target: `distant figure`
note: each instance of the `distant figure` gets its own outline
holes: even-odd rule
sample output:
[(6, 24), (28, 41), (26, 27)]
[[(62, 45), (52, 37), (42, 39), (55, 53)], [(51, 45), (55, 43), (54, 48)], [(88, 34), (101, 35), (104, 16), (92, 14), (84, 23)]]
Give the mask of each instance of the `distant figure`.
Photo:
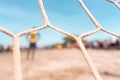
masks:
[(111, 44), (110, 42), (109, 46), (111, 49), (115, 49), (116, 48), (116, 44), (117, 38), (115, 37), (114, 36), (111, 40)]
[(68, 49), (72, 48), (72, 43), (69, 42), (69, 40), (66, 44), (66, 48), (68, 48)]
[(6, 52), (12, 52), (13, 48), (13, 47), (9, 45), (9, 47), (8, 45), (5, 49)]
[(75, 42), (73, 45), (75, 49), (76, 48), (79, 49), (79, 47), (78, 43)]
[(3, 53), (4, 49), (3, 45), (0, 45), (0, 53)]
[(90, 46), (92, 49), (97, 48), (98, 48), (98, 44), (97, 41), (92, 41), (90, 44)]
[(117, 39), (116, 42), (117, 49), (120, 49), (120, 39)]
[(63, 48), (62, 44), (57, 44), (56, 47), (56, 49), (60, 50), (64, 49)]
[(35, 55), (35, 51), (37, 47), (36, 44), (37, 41), (40, 36), (38, 32), (37, 31), (33, 31), (31, 32), (27, 35), (27, 39), (29, 39), (29, 46), (26, 59), (29, 60), (30, 55), (31, 53), (31, 60), (34, 60)]

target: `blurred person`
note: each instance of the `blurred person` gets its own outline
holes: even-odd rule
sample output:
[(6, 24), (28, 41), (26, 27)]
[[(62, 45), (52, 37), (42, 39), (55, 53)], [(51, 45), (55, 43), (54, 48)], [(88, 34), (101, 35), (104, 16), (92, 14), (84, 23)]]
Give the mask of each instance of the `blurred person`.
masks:
[[(31, 53), (31, 59), (34, 60), (35, 55), (35, 51), (37, 47), (36, 44), (36, 43), (38, 40), (40, 36), (40, 34), (36, 31), (32, 31), (27, 35), (27, 39), (29, 40), (29, 46), (26, 59), (29, 60), (30, 55)], [(34, 26), (33, 28), (35, 28)]]
[(90, 41), (90, 47), (93, 48), (91, 49), (98, 48), (98, 42), (96, 41), (92, 41), (91, 43)]
[(102, 41), (98, 41), (98, 47), (99, 49), (103, 49), (103, 42)]
[(118, 38), (114, 37), (110, 40), (111, 42), (109, 46), (111, 49), (115, 49), (116, 47), (116, 43), (117, 39)]
[(0, 45), (0, 52), (3, 53), (4, 49), (3, 45)]
[(117, 49), (120, 49), (120, 39), (117, 39), (116, 42)]
[(105, 40), (103, 43), (103, 49), (109, 49), (109, 46), (111, 42), (109, 41), (111, 40)]
[(77, 42), (76, 42), (73, 44), (74, 48), (80, 49), (79, 48), (79, 46)]
[(66, 44), (66, 48), (68, 48), (68, 49), (72, 48), (72, 44), (69, 40)]
[(56, 47), (56, 49), (60, 50), (64, 49), (63, 48), (62, 44), (57, 44)]
[(5, 51), (8, 52), (12, 52), (13, 48), (13, 47), (9, 45), (9, 46), (6, 47)]

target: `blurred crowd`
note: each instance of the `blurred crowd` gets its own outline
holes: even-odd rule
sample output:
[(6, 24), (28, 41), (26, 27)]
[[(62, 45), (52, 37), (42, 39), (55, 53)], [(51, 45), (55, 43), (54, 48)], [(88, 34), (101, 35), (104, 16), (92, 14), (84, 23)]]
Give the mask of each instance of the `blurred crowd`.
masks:
[[(97, 49), (109, 49), (107, 50), (112, 49), (116, 49), (120, 50), (120, 39), (109, 39), (111, 40), (106, 40), (102, 41), (98, 40), (90, 41), (83, 41), (84, 45), (86, 48)], [(79, 46), (75, 41), (73, 42), (67, 41), (63, 43), (62, 43), (49, 46), (46, 46), (41, 49), (58, 49), (59, 50), (67, 48), (68, 49), (75, 48), (79, 48)], [(7, 52), (11, 52), (12, 50), (12, 46), (9, 46), (5, 47), (2, 45), (0, 45), (0, 53)], [(24, 50), (27, 50), (27, 48), (24, 48)], [(23, 49), (22, 47), (21, 49)], [(38, 47), (37, 49), (39, 49)]]
[[(107, 40), (101, 41), (97, 40), (93, 41), (83, 41), (85, 48), (98, 49), (116, 49), (120, 50), (120, 39), (112, 39), (114, 40), (110, 39), (112, 40)], [(79, 46), (76, 42), (72, 42), (68, 41), (68, 42), (56, 44), (51, 46), (46, 46), (42, 48), (45, 49), (58, 49), (59, 50), (67, 48), (68, 49), (75, 48), (79, 48)]]
[(112, 40), (98, 41), (94, 41), (86, 43), (85, 44), (86, 48), (100, 49), (120, 49), (120, 39), (115, 39), (117, 40)]
[[(83, 41), (84, 45), (86, 48), (97, 49), (118, 49), (119, 51), (120, 47), (120, 39), (113, 39), (115, 40), (110, 39), (112, 40), (107, 40), (101, 41), (97, 40), (93, 41)], [(63, 44), (58, 44), (53, 47), (59, 49), (70, 48), (79, 48), (79, 46), (76, 42), (72, 43), (71, 42), (67, 42)]]

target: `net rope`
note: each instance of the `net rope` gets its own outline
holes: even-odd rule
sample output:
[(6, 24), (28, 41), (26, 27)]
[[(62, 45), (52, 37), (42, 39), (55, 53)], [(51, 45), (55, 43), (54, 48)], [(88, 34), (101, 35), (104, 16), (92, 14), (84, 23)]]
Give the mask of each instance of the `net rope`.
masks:
[(120, 0), (107, 0), (112, 3), (117, 7), (120, 9)]
[[(41, 13), (44, 23), (44, 25), (36, 28), (27, 30), (19, 33), (15, 34), (7, 30), (2, 27), (0, 27), (0, 32), (2, 32), (12, 37), (13, 41), (13, 53), (14, 69), (14, 79), (17, 80), (23, 80), (22, 74), (21, 63), (21, 56), (20, 51), (19, 38), (24, 35), (30, 33), (32, 31), (36, 31), (48, 28), (50, 28), (56, 31), (72, 38), (78, 43), (79, 47), (84, 58), (89, 67), (89, 69), (90, 69), (95, 80), (103, 80), (96, 68), (94, 64), (93, 63), (93, 62), (88, 54), (88, 53), (82, 41), (83, 39), (84, 38), (88, 36), (92, 35), (98, 32), (98, 31), (102, 31), (106, 33), (110, 34), (119, 38), (120, 38), (120, 35), (116, 33), (110, 31), (103, 28), (100, 24), (91, 13), (84, 3), (83, 0), (79, 0), (79, 2), (82, 7), (88, 16), (96, 27), (96, 29), (92, 31), (88, 32), (84, 34), (79, 35), (78, 37), (70, 33), (58, 28), (57, 27), (52, 25), (49, 21), (49, 19), (46, 13), (42, 0), (38, 0), (38, 1), (40, 8)], [(120, 0), (116, 1), (112, 0), (107, 0), (113, 3), (120, 9), (120, 5), (117, 3), (120, 2)]]

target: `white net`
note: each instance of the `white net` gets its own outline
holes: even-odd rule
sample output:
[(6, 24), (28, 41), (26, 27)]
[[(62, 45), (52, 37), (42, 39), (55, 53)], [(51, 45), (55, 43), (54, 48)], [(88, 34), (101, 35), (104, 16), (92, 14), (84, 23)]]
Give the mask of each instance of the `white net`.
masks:
[[(93, 75), (95, 80), (103, 80), (100, 75), (93, 63), (90, 57), (89, 56), (87, 51), (82, 41), (83, 38), (91, 35), (94, 34), (99, 31), (102, 31), (112, 35), (120, 38), (120, 35), (109, 31), (103, 28), (100, 24), (94, 17), (90, 12), (88, 8), (85, 5), (82, 0), (79, 0), (79, 2), (84, 10), (85, 10), (86, 13), (94, 24), (95, 24), (96, 28), (95, 30), (91, 31), (81, 35), (78, 37), (72, 34), (62, 30), (54, 26), (50, 23), (45, 10), (43, 5), (42, 0), (38, 0), (38, 1), (40, 8), (44, 23), (44, 25), (40, 27), (32, 29), (18, 33), (19, 34), (14, 34), (8, 31), (2, 27), (0, 27), (0, 31), (12, 37), (13, 39), (13, 51), (14, 67), (14, 74), (15, 80), (23, 80), (22, 76), (21, 63), (21, 59), (19, 42), (19, 38), (24, 35), (27, 34), (32, 31), (36, 31), (44, 29), (49, 27), (50, 28), (58, 32), (68, 36), (74, 39), (79, 45), (80, 51), (81, 49), (82, 54), (84, 57), (84, 58), (86, 61)], [(120, 6), (116, 4), (119, 4), (120, 0), (108, 0), (111, 1), (117, 6), (120, 8)]]
[(116, 4), (116, 8), (117, 6), (120, 10), (120, 0), (107, 0), (110, 2), (114, 4), (115, 6)]

